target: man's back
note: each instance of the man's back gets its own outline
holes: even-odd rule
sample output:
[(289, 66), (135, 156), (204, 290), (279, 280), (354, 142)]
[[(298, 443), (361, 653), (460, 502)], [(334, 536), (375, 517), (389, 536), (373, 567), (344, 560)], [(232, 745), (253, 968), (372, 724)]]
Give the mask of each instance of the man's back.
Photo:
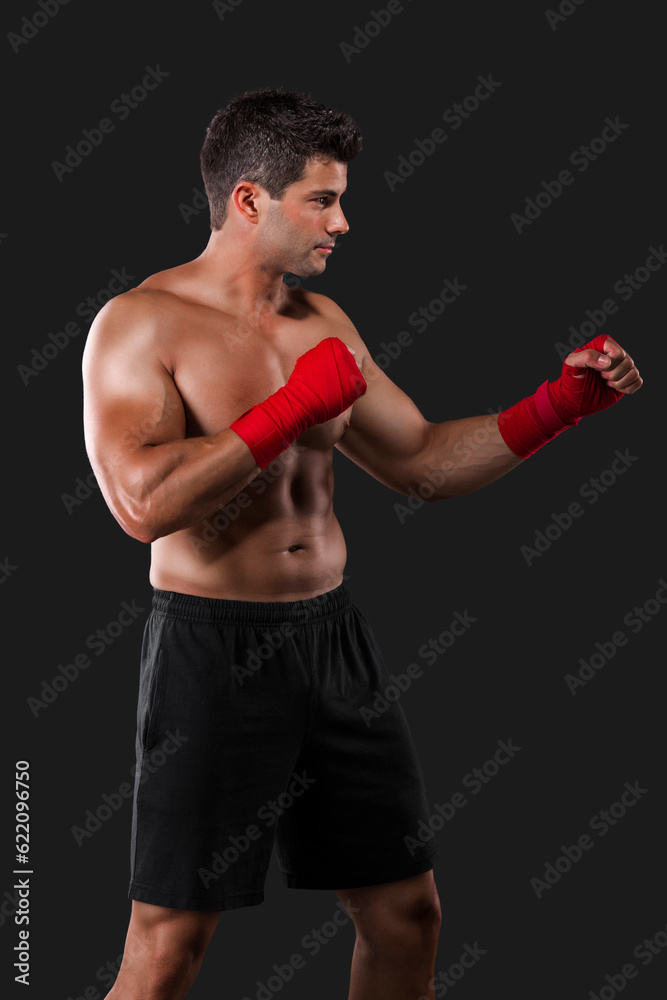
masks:
[[(97, 319), (86, 348), (86, 430), (91, 460), (110, 473), (109, 481), (130, 452), (167, 441), (216, 435), (247, 409), (285, 385), (299, 357), (327, 337), (335, 336), (353, 346), (355, 332), (335, 305), (323, 296), (284, 287), (284, 300), (258, 318), (241, 315), (204, 281), (194, 262), (158, 273), (110, 303)], [(348, 428), (350, 407), (339, 416), (305, 430), (289, 448), (223, 507), (216, 505), (190, 525), (152, 540), (150, 583), (157, 588), (212, 597), (253, 600), (295, 600), (327, 591), (340, 584), (347, 554), (342, 532), (333, 512), (332, 447)]]

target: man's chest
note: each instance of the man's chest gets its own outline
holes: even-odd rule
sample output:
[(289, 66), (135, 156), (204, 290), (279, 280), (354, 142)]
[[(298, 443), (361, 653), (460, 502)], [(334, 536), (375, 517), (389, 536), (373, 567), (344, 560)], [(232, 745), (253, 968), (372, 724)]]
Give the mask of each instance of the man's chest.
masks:
[[(279, 323), (271, 330), (261, 331), (242, 321), (227, 320), (186, 325), (170, 338), (170, 355), (174, 380), (183, 401), (186, 414), (186, 436), (215, 434), (252, 406), (263, 401), (286, 383), (298, 358), (324, 338), (339, 335), (341, 330), (332, 330), (331, 325), (316, 317), (307, 322), (287, 320)], [(330, 447), (343, 433), (349, 421), (349, 411), (331, 420), (308, 430), (299, 437), (299, 443), (318, 449)]]

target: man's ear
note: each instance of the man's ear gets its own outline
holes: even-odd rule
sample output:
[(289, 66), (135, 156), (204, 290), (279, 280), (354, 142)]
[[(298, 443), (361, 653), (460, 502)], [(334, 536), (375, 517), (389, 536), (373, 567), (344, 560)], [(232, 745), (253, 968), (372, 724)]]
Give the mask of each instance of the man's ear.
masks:
[(259, 208), (260, 194), (261, 190), (259, 186), (249, 181), (241, 181), (236, 186), (231, 196), (232, 205), (240, 214), (244, 220), (253, 224), (257, 224), (259, 220)]

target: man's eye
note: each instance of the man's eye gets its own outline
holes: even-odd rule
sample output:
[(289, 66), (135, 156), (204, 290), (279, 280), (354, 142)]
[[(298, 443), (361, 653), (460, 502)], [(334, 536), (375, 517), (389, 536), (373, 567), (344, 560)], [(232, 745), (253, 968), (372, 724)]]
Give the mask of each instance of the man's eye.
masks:
[(327, 196), (323, 196), (316, 199), (315, 200), (319, 203), (321, 203), (325, 204), (329, 201)]

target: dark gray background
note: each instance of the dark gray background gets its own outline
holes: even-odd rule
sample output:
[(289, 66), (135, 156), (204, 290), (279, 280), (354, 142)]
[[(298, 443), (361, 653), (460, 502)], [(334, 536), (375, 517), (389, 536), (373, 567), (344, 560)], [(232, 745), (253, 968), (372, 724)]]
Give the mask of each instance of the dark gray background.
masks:
[[(468, 287), (386, 370), (431, 421), (447, 420), (509, 406), (561, 371), (556, 344), (612, 296), (620, 309), (603, 327), (635, 357), (646, 383), (640, 394), (568, 431), (503, 480), (473, 495), (421, 508), (401, 524), (393, 505), (403, 500), (336, 453), (336, 509), (348, 542), (347, 586), (371, 622), (392, 673), (420, 661), (425, 673), (403, 697), (433, 805), (462, 790), (461, 778), (510, 738), (521, 750), (436, 836), (442, 857), (435, 871), (444, 915), (436, 972), (445, 972), (469, 942), (487, 952), (446, 995), (589, 998), (631, 961), (639, 973), (624, 989), (628, 1000), (658, 997), (667, 975), (667, 953), (643, 965), (632, 950), (667, 927), (664, 851), (664, 608), (634, 635), (622, 619), (653, 597), (665, 575), (662, 431), (664, 268), (624, 302), (612, 286), (667, 238), (664, 204), (664, 67), (654, 6), (584, 2), (552, 31), (541, 3), (410, 4), (348, 62), (341, 49), (369, 19), (370, 3), (241, 3), (221, 19), (210, 2), (88, 4), (71, 0), (17, 52), (4, 40), (6, 115), (1, 253), (4, 278), (5, 528), (0, 557), (14, 567), (2, 584), (8, 698), (1, 794), (5, 816), (0, 892), (12, 889), (14, 760), (28, 758), (32, 775), (31, 994), (14, 986), (10, 955), (17, 931), (5, 906), (1, 923), (3, 992), (62, 1000), (102, 986), (96, 971), (121, 953), (127, 924), (131, 805), (128, 801), (79, 848), (70, 830), (130, 777), (141, 635), (150, 600), (148, 548), (123, 533), (96, 490), (69, 514), (62, 498), (91, 472), (83, 444), (81, 358), (88, 325), (26, 386), (17, 369), (72, 319), (78, 303), (106, 286), (112, 269), (126, 268), (136, 285), (150, 273), (197, 256), (209, 236), (206, 210), (185, 222), (178, 205), (192, 202), (205, 127), (217, 109), (235, 95), (262, 85), (299, 90), (354, 115), (364, 133), (365, 150), (351, 166), (344, 206), (351, 228), (324, 276), (309, 283), (345, 308), (373, 353), (406, 328), (409, 314), (436, 296), (446, 276)], [(333, 918), (334, 892), (286, 890), (274, 855), (263, 905), (223, 914), (191, 997), (255, 998), (260, 981), (299, 950), (303, 936)], [(85, 646), (87, 635), (116, 618), (122, 602), (133, 600), (147, 611), (35, 719), (26, 702)], [(281, 990), (282, 997), (345, 997), (354, 935), (349, 923)], [(530, 883), (636, 780), (648, 792), (539, 900)], [(116, 122), (115, 131), (59, 184), (51, 165), (106, 115)], [(393, 194), (382, 175), (440, 125), (450, 136)], [(568, 166), (576, 181), (519, 235), (509, 217)], [(574, 697), (563, 680), (620, 628), (630, 640)], [(109, 113), (110, 103), (157, 64), (170, 75), (124, 122)], [(466, 609), (478, 621), (435, 665), (426, 667), (416, 651)], [(520, 549), (575, 500), (585, 513), (529, 567)], [(502, 84), (456, 132), (442, 122), (442, 114), (489, 74)], [(600, 135), (607, 115), (630, 126), (581, 174), (567, 163), (572, 150)], [(637, 459), (594, 505), (582, 500), (579, 488), (611, 465), (616, 448)], [(39, 6), (24, 1), (3, 6), (3, 33), (17, 32)]]

